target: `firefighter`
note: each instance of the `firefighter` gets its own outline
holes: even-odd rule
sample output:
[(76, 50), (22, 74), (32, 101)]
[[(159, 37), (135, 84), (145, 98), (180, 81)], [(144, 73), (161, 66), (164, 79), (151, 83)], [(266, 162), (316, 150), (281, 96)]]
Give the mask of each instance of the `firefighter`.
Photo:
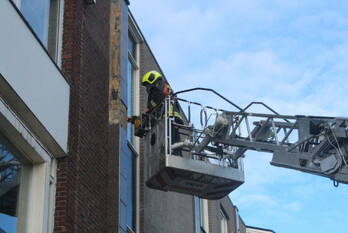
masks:
[[(153, 113), (154, 115), (159, 117), (163, 112), (163, 102), (167, 96), (172, 95), (173, 91), (169, 85), (159, 72), (154, 70), (146, 73), (143, 77), (142, 81), (142, 85), (145, 87), (148, 94), (147, 109), (148, 113)], [(183, 124), (183, 119), (180, 113), (179, 106), (176, 100), (173, 105), (172, 103), (169, 108), (169, 115), (173, 117), (177, 123)], [(159, 111), (159, 114), (152, 111)]]
[[(147, 107), (146, 113), (142, 115), (141, 119), (134, 117), (128, 119), (133, 123), (137, 129), (137, 125), (139, 129), (134, 131), (138, 132), (138, 136), (142, 137), (145, 136), (146, 132), (143, 127), (148, 123), (150, 113), (156, 120), (162, 117), (164, 112), (164, 106), (163, 104), (166, 97), (173, 94), (172, 89), (163, 77), (158, 71), (153, 70), (146, 73), (143, 77), (142, 81), (142, 85), (145, 87), (148, 94)], [(169, 106), (169, 116), (174, 117), (175, 122), (182, 124), (184, 123), (183, 118), (180, 113), (179, 103), (176, 101)], [(180, 135), (177, 127), (172, 126), (172, 143), (180, 141)], [(141, 128), (140, 126), (140, 121), (143, 123)], [(155, 121), (151, 123), (156, 123)], [(175, 152), (174, 154), (179, 154)]]
[(143, 77), (142, 81), (142, 85), (145, 87), (148, 94), (148, 98), (147, 105), (148, 111), (150, 112), (162, 104), (164, 100), (167, 96), (172, 94), (172, 90), (167, 82), (165, 81), (160, 73), (156, 71), (148, 71)]

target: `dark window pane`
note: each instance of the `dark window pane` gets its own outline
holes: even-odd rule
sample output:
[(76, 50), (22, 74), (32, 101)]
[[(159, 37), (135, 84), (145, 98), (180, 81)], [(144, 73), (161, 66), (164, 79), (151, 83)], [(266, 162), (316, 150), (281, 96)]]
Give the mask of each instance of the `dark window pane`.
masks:
[(132, 33), (128, 33), (128, 39), (129, 37), (128, 44), (128, 52), (132, 55), (135, 60), (136, 58), (136, 43), (132, 35), (130, 34)]
[(17, 203), (18, 199), (20, 170), (21, 166), (20, 162), (16, 159), (16, 152), (9, 143), (4, 137), (0, 135), (0, 232), (2, 232), (1, 230), (8, 233), (16, 233), (17, 215)]
[[(127, 73), (127, 82), (128, 86), (127, 87), (127, 97), (128, 95), (127, 102), (127, 112), (128, 116), (132, 116), (133, 114), (133, 67), (132, 63), (128, 60)], [(127, 138), (129, 142), (132, 142), (133, 128), (132, 124), (128, 124), (127, 133)]]
[(120, 228), (125, 231), (126, 231), (127, 226), (133, 230), (135, 230), (135, 175), (134, 177), (135, 171), (135, 156), (132, 151), (129, 147), (127, 143), (127, 133), (125, 129), (121, 128), (121, 148), (120, 152), (121, 164), (121, 178), (120, 193), (121, 191), (120, 200)]
[(50, 0), (21, 0), (20, 10), (33, 29), (36, 34), (44, 45), (47, 46), (48, 36), (49, 18)]

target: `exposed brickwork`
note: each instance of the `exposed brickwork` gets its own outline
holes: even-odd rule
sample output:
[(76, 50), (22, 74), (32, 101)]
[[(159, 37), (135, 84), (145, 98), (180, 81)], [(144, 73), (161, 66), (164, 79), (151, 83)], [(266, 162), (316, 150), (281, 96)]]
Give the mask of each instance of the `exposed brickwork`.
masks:
[(121, 10), (119, 1), (111, 1), (110, 33), (111, 37), (110, 50), (110, 72), (108, 93), (109, 93), (108, 105), (109, 111), (108, 117), (109, 123), (109, 143), (110, 147), (109, 158), (109, 175), (108, 180), (109, 184), (108, 195), (108, 208), (107, 225), (108, 223), (107, 231), (108, 233), (119, 232), (119, 206), (120, 194), (119, 190), (120, 182), (119, 183), (120, 175), (120, 155), (119, 140), (121, 123), (125, 128), (126, 109), (120, 98), (120, 39), (121, 33), (120, 22)]
[(68, 146), (69, 150), (67, 157), (58, 161), (56, 204), (54, 233), (61, 233), (65, 232), (86, 233), (107, 232), (108, 178), (110, 170), (108, 164), (109, 159), (108, 112), (109, 53), (109, 35), (110, 1), (97, 1), (96, 5), (86, 6), (83, 1), (65, 0), (62, 66), (62, 70), (71, 83), (69, 130)]
[[(123, 127), (126, 127), (126, 123), (125, 120), (127, 116), (126, 114), (127, 112), (125, 105), (121, 101), (120, 95), (121, 89), (120, 91), (121, 62), (120, 47), (121, 27), (120, 29), (121, 11), (120, 4), (117, 0), (116, 2), (112, 3), (111, 18), (111, 48), (110, 52), (111, 54), (111, 75), (109, 89), (109, 120), (110, 124), (119, 124)], [(127, 14), (127, 12), (122, 12), (122, 14)]]

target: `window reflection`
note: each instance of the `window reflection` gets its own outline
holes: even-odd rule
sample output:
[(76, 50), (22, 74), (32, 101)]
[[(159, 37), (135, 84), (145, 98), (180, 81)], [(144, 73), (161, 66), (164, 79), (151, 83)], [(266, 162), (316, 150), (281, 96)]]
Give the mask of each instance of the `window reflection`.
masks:
[(50, 1), (52, 0), (21, 0), (20, 10), (36, 34), (44, 45), (47, 46), (48, 38), (49, 21), (50, 5)]
[[(128, 82), (127, 91), (127, 97), (128, 95), (127, 102), (127, 114), (128, 116), (132, 116), (133, 114), (133, 66), (130, 60), (128, 60), (127, 71), (127, 84)], [(129, 142), (132, 142), (133, 131), (133, 127), (132, 124), (128, 124), (127, 134), (127, 138)]]
[(128, 33), (128, 52), (130, 53), (134, 60), (136, 60), (136, 43), (134, 38), (131, 33)]
[[(131, 57), (128, 59), (127, 70), (127, 112), (128, 116), (132, 116), (134, 114), (133, 110), (134, 98), (134, 71), (135, 69), (133, 64), (131, 60), (136, 61), (136, 44), (134, 39), (130, 32), (129, 34), (128, 32), (128, 55)], [(127, 138), (129, 142), (132, 142), (133, 132), (133, 128), (132, 124), (128, 124), (127, 134)]]
[[(122, 222), (126, 225), (121, 225), (120, 232), (135, 232), (136, 200), (135, 196), (136, 192), (136, 163), (135, 154), (132, 150), (127, 144), (127, 141), (132, 144), (133, 142), (133, 125), (128, 123), (127, 132), (123, 131), (121, 140), (125, 140), (126, 143), (121, 144), (124, 145), (121, 151), (121, 167), (122, 173), (121, 188), (121, 207), (120, 218), (126, 220)], [(128, 116), (134, 116), (135, 92), (135, 86), (134, 82), (135, 78), (136, 62), (136, 44), (131, 34), (129, 32), (128, 37), (128, 50), (127, 73), (127, 112)]]
[(6, 232), (7, 233), (16, 233), (17, 215), (17, 205), (19, 189), (21, 164), (20, 163), (9, 149), (8, 145), (2, 137), (0, 137), (0, 233)]

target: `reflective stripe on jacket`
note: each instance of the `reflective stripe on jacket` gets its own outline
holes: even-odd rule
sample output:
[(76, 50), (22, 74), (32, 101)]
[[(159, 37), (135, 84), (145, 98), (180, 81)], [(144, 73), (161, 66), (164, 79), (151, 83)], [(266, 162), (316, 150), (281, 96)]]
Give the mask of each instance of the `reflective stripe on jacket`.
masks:
[(179, 111), (180, 111), (178, 105), (178, 104), (176, 101), (174, 104), (170, 104), (169, 109), (169, 116), (172, 117), (180, 119), (181, 121), (185, 121), (184, 120), (182, 116)]

